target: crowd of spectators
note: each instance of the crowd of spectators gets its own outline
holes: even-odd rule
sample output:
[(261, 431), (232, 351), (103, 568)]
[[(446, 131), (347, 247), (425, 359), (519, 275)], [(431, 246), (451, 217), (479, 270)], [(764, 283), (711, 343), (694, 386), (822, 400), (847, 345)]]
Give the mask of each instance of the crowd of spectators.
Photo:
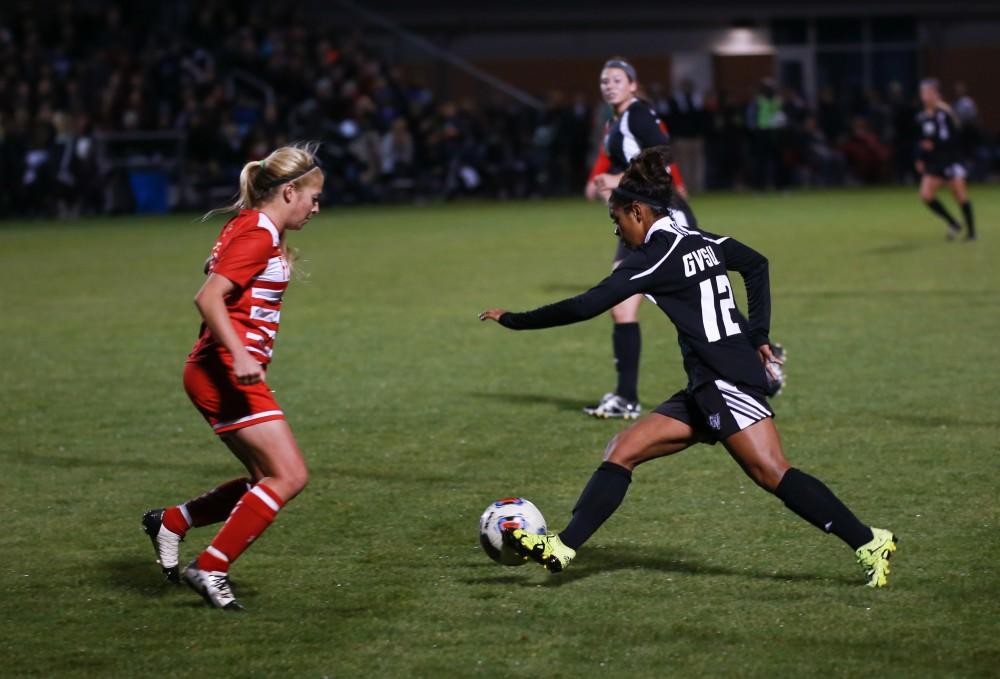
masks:
[[(580, 193), (607, 113), (591, 92), (573, 96), (552, 92), (539, 110), (496, 94), (481, 99), (442, 100), (429, 86), (390, 63), (350, 31), (317, 29), (290, 9), (227, 0), (177, 1), (172, 3), (78, 4), (68, 1), (44, 6), (29, 1), (0, 11), (0, 182), (0, 215), (69, 216), (136, 209), (128, 166), (101, 162), (100, 145), (107, 133), (170, 132), (163, 143), (183, 144), (183, 165), (169, 166), (173, 205), (198, 207), (227, 202), (243, 164), (290, 140), (321, 140), (329, 202), (342, 203), (449, 198), (465, 195), (517, 197)], [(795, 92), (765, 81), (750, 104), (727, 101), (725, 93), (698, 93), (686, 82), (672, 95), (654, 84), (645, 95), (671, 128), (675, 153), (693, 189), (757, 188), (910, 180), (916, 105), (898, 86), (883, 96), (873, 92), (848, 102), (826, 89), (813, 109)], [(979, 152), (974, 102), (960, 91), (954, 108), (965, 122), (971, 156)], [(154, 166), (173, 151), (147, 149), (136, 156)]]
[[(799, 93), (788, 87), (781, 89), (770, 79), (764, 79), (749, 103), (729, 103), (724, 93), (697, 94), (686, 81), (674, 97), (663, 96), (658, 86), (651, 86), (651, 101), (670, 128), (676, 159), (693, 189), (785, 189), (798, 186), (826, 186), (916, 182), (914, 162), (917, 139), (916, 117), (920, 107), (915, 93), (905, 93), (900, 83), (892, 82), (884, 94), (874, 90), (839, 93), (828, 87), (820, 92), (816, 106), (810, 106)], [(961, 123), (964, 158), (973, 180), (985, 179), (997, 161), (997, 140), (990, 140), (978, 123), (976, 105), (960, 82), (954, 84), (954, 110)]]

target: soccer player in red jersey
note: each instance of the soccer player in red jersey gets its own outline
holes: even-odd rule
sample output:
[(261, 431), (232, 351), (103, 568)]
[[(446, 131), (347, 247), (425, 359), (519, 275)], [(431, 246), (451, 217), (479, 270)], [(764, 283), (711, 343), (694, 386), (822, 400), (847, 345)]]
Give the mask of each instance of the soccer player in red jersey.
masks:
[(301, 229), (318, 212), (324, 177), (315, 157), (316, 145), (280, 147), (263, 160), (247, 163), (241, 172), (239, 200), (233, 206), (208, 213), (239, 211), (224, 226), (205, 265), (206, 279), (194, 300), (203, 320), (199, 338), (187, 359), (183, 382), (191, 401), (245, 468), (249, 476), (231, 480), (186, 503), (146, 512), (142, 521), (167, 580), (179, 583), (178, 548), (189, 528), (226, 521), (208, 547), (183, 570), (183, 579), (214, 607), (235, 610), (243, 609), (232, 593), (227, 574), (231, 565), (274, 520), (279, 510), (305, 487), (309, 473), (292, 433), (265, 380), (280, 319), (282, 296), (289, 283), (291, 265), (286, 244), (287, 231)]

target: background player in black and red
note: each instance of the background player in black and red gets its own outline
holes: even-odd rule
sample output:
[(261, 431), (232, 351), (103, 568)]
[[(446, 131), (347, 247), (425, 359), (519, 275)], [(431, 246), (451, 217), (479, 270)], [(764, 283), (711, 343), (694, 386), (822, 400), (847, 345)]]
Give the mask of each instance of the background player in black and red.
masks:
[(974, 240), (976, 236), (972, 207), (967, 195), (965, 166), (962, 162), (959, 123), (954, 113), (941, 97), (939, 84), (936, 79), (924, 79), (920, 86), (920, 96), (924, 107), (917, 117), (919, 145), (915, 169), (921, 174), (920, 194), (927, 207), (944, 220), (948, 227), (947, 236), (949, 240), (954, 239), (961, 231), (960, 225), (936, 197), (936, 193), (946, 183), (961, 207), (967, 231), (966, 240)]
[[(280, 509), (305, 488), (308, 477), (306, 465), (285, 417), (265, 380), (278, 328), (283, 296), (289, 282), (292, 263), (286, 245), (286, 232), (301, 229), (318, 210), (324, 179), (316, 160), (315, 145), (280, 147), (263, 160), (247, 163), (241, 171), (239, 199), (232, 207), (208, 213), (238, 211), (224, 226), (205, 265), (206, 280), (194, 299), (203, 320), (199, 337), (185, 364), (184, 385), (190, 399), (219, 437), (249, 473), (247, 477), (233, 479), (188, 502), (147, 512), (142, 521), (166, 577), (175, 582), (182, 578), (215, 608), (242, 609), (232, 592), (228, 576), (230, 566), (272, 523)], [(190, 528), (222, 522), (226, 521), (207, 548), (179, 574), (179, 544)]]
[[(609, 211), (620, 235), (630, 247), (630, 253), (608, 277), (581, 295), (527, 312), (513, 313), (497, 308), (484, 311), (479, 318), (493, 320), (510, 329), (539, 329), (588, 320), (635, 294), (645, 294), (675, 325), (689, 384), (615, 438), (608, 445), (604, 459), (581, 494), (567, 528), (558, 535), (532, 535), (516, 529), (504, 537), (517, 551), (556, 572), (566, 567), (580, 548), (623, 502), (635, 467), (649, 460), (678, 453), (695, 444), (720, 442), (755, 483), (780, 498), (788, 508), (821, 530), (835, 534), (853, 549), (866, 572), (869, 586), (884, 586), (896, 540), (890, 531), (863, 525), (823, 482), (791, 466), (786, 459), (765, 394), (767, 362), (774, 360), (768, 340), (770, 320), (770, 290), (767, 258), (737, 240), (682, 226), (672, 216), (672, 182), (662, 150), (653, 147), (636, 156), (609, 200)], [(741, 273), (746, 287), (749, 318), (738, 310), (728, 274), (730, 270)]]
[[(591, 199), (600, 198), (606, 202), (631, 160), (644, 149), (669, 144), (667, 128), (649, 104), (638, 97), (639, 85), (635, 68), (622, 57), (613, 57), (604, 64), (600, 77), (601, 98), (612, 108), (613, 118), (606, 126), (604, 138), (585, 190), (586, 196)], [(638, 375), (641, 350), (641, 336), (637, 313), (643, 297), (637, 296), (625, 300), (610, 310), (614, 325), (612, 338), (617, 380), (614, 391), (606, 393), (598, 403), (584, 408), (584, 412), (596, 417), (634, 419), (641, 414), (638, 392)], [(684, 214), (677, 219), (684, 219), (689, 226), (696, 227), (697, 223), (685, 200), (686, 192), (677, 165), (670, 161), (670, 172), (676, 183), (674, 207)], [(611, 268), (616, 268), (628, 253), (623, 244), (619, 243)]]

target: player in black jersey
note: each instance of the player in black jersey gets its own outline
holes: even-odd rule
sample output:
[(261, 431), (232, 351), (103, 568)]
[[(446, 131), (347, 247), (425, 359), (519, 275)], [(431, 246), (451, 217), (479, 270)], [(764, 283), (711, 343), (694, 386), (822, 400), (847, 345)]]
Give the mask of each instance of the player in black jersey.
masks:
[[(479, 315), (511, 329), (541, 329), (590, 319), (631, 296), (641, 293), (657, 305), (675, 325), (689, 385), (610, 441), (603, 461), (582, 492), (567, 528), (559, 534), (533, 535), (517, 529), (505, 533), (505, 540), (516, 550), (556, 573), (567, 567), (577, 551), (620, 505), (630, 485), (633, 468), (646, 461), (679, 452), (695, 444), (720, 442), (756, 484), (780, 498), (792, 511), (822, 530), (834, 533), (854, 549), (872, 587), (885, 586), (891, 553), (896, 550), (896, 538), (890, 531), (866, 526), (819, 480), (788, 465), (765, 394), (765, 365), (775, 359), (769, 346), (770, 296), (767, 258), (738, 241), (685, 226), (676, 205), (663, 149), (646, 149), (634, 159), (610, 198), (608, 211), (631, 252), (611, 275), (581, 295), (519, 314), (492, 308)], [(747, 290), (749, 319), (737, 309), (727, 270), (740, 271)]]
[[(605, 63), (600, 76), (601, 95), (615, 115), (607, 127), (600, 154), (592, 169), (585, 193), (591, 199), (599, 197), (606, 202), (629, 163), (642, 149), (669, 144), (667, 129), (650, 105), (637, 96), (639, 86), (635, 68), (621, 57), (613, 57)], [(595, 417), (634, 419), (642, 413), (638, 395), (638, 381), (641, 340), (638, 312), (642, 297), (637, 295), (622, 301), (610, 310), (614, 326), (612, 338), (617, 378), (616, 390), (605, 394), (597, 404), (584, 408), (584, 412)], [(613, 259), (612, 269), (617, 268), (629, 252), (620, 243)], [(685, 201), (679, 203), (689, 226), (696, 227), (697, 221)], [(682, 186), (675, 163), (670, 165), (676, 186)], [(682, 187), (678, 193), (687, 196)]]
[(961, 231), (959, 224), (936, 197), (936, 192), (947, 183), (961, 208), (967, 231), (966, 240), (974, 240), (976, 236), (971, 203), (968, 199), (965, 180), (966, 172), (960, 156), (961, 152), (958, 121), (952, 110), (941, 98), (938, 80), (925, 78), (920, 84), (920, 95), (924, 108), (917, 117), (919, 145), (916, 167), (917, 172), (922, 175), (920, 189), (921, 197), (930, 210), (945, 220), (948, 229), (947, 238), (952, 241)]

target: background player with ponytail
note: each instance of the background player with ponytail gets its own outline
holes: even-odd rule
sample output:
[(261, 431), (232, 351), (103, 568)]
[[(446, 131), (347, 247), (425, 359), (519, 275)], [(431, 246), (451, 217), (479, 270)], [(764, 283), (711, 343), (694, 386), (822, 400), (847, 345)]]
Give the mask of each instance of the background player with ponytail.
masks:
[[(672, 181), (666, 170), (668, 158), (660, 148), (646, 149), (635, 158), (610, 196), (609, 213), (631, 251), (613, 273), (584, 294), (530, 311), (515, 314), (499, 308), (485, 310), (479, 317), (516, 330), (553, 327), (588, 320), (635, 294), (647, 295), (676, 327), (689, 385), (610, 441), (601, 464), (581, 494), (568, 525), (560, 534), (534, 535), (518, 529), (505, 533), (505, 540), (519, 552), (555, 572), (567, 568), (579, 549), (619, 507), (627, 492), (635, 467), (649, 460), (678, 453), (695, 444), (720, 442), (755, 483), (780, 498), (788, 508), (821, 530), (835, 534), (851, 547), (866, 573), (868, 586), (884, 586), (897, 539), (890, 531), (863, 525), (822, 481), (790, 466), (784, 455), (766, 394), (765, 362), (774, 360), (769, 344), (770, 294), (767, 258), (738, 241), (680, 225), (670, 207), (673, 197)], [(740, 271), (747, 289), (748, 319), (737, 310), (728, 271)]]
[[(668, 145), (669, 139), (666, 127), (649, 104), (639, 98), (639, 84), (635, 68), (622, 57), (613, 57), (605, 63), (600, 76), (601, 97), (611, 108), (614, 117), (607, 125), (599, 154), (591, 171), (585, 192), (588, 198), (607, 201), (629, 163), (643, 148)], [(637, 296), (624, 300), (610, 310), (614, 325), (612, 338), (617, 380), (615, 391), (606, 393), (597, 404), (584, 408), (584, 412), (595, 417), (633, 419), (639, 416), (641, 411), (638, 394), (638, 380), (641, 349), (641, 336), (637, 313), (643, 297)], [(670, 162), (670, 171), (675, 184), (676, 205), (689, 226), (697, 227), (696, 219), (684, 200), (687, 196), (677, 165)], [(613, 260), (612, 269), (618, 267), (627, 254), (626, 248), (620, 242)]]
[[(229, 609), (242, 609), (231, 590), (228, 575), (231, 564), (267, 529), (280, 509), (305, 487), (309, 473), (290, 429), (265, 380), (280, 319), (280, 311), (291, 268), (286, 243), (287, 231), (301, 229), (318, 210), (324, 178), (315, 158), (316, 145), (280, 147), (263, 160), (246, 164), (241, 172), (239, 199), (233, 206), (208, 213), (239, 211), (223, 228), (204, 267), (207, 278), (194, 299), (203, 320), (198, 341), (188, 357), (184, 372), (184, 386), (191, 400), (226, 445), (246, 469), (248, 476), (230, 480), (197, 498), (181, 504), (145, 513), (142, 523), (152, 542), (164, 574), (173, 582), (182, 578), (214, 607)], [(178, 549), (189, 528), (211, 524), (226, 521), (207, 548), (180, 573)]]
[(948, 240), (954, 239), (961, 231), (960, 225), (936, 197), (938, 190), (947, 183), (961, 209), (967, 230), (966, 240), (974, 240), (976, 236), (972, 206), (967, 196), (966, 171), (960, 157), (961, 148), (958, 119), (941, 97), (939, 84), (936, 79), (929, 78), (922, 81), (920, 87), (920, 95), (924, 108), (917, 117), (919, 145), (916, 167), (917, 172), (921, 174), (920, 194), (927, 207), (946, 222)]

